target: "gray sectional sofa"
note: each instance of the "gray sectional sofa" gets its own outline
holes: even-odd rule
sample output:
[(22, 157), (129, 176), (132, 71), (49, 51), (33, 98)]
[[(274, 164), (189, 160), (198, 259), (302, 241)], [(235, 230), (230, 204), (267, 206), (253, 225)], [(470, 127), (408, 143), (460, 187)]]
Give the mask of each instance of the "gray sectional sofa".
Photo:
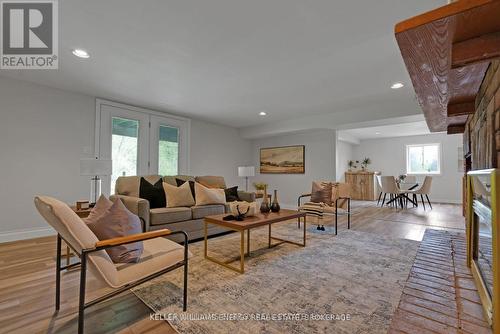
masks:
[[(204, 237), (204, 229), (203, 218), (208, 215), (222, 214), (229, 212), (229, 205), (208, 205), (187, 207), (167, 208), (160, 208), (150, 209), (148, 201), (139, 197), (140, 176), (124, 176), (117, 179), (115, 190), (115, 194), (110, 198), (120, 198), (128, 209), (143, 219), (145, 224), (144, 229), (146, 231), (162, 229), (166, 228), (172, 231), (184, 230), (188, 235), (190, 240), (198, 239)], [(224, 178), (220, 176), (197, 176), (197, 177), (182, 175), (161, 177), (160, 175), (149, 175), (143, 177), (153, 185), (162, 177), (164, 182), (174, 185), (176, 185), (176, 178), (186, 181), (194, 181), (217, 188), (225, 188), (226, 186)], [(255, 201), (255, 194), (242, 191), (238, 191), (239, 200), (250, 202)], [(208, 230), (208, 235), (212, 235), (228, 231), (219, 227), (209, 225)], [(171, 240), (182, 241), (174, 238)]]

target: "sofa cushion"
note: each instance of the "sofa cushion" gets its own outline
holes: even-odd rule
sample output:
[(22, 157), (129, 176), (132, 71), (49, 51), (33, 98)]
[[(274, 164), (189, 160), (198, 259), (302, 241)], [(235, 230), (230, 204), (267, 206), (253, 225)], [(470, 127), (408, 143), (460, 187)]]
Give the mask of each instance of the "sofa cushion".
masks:
[[(116, 199), (111, 207), (94, 222), (91, 222), (87, 225), (100, 240), (105, 240), (142, 233), (142, 224), (139, 217), (130, 212), (124, 205), (120, 199)], [(106, 249), (106, 251), (114, 263), (123, 263), (138, 262), (143, 251), (143, 243), (140, 241)]]
[(177, 186), (176, 179), (179, 179), (185, 181), (190, 181), (194, 182), (195, 181), (195, 177), (186, 175), (177, 175), (173, 176), (165, 176), (163, 177), (163, 181), (171, 185)]
[(165, 192), (163, 186), (163, 181), (160, 179), (154, 184), (149, 183), (145, 178), (141, 177), (140, 182), (139, 193), (139, 197), (148, 200), (150, 204), (150, 208), (161, 208), (167, 206)]
[(158, 208), (150, 210), (150, 225), (157, 225), (168, 224), (168, 223), (184, 221), (192, 219), (192, 210), (188, 207), (176, 207), (174, 208)]
[(100, 216), (101, 216), (107, 212), (107, 210), (111, 208), (113, 204), (113, 202), (107, 198), (102, 193), (95, 205), (91, 210), (88, 216), (82, 220), (87, 224), (94, 223), (96, 223)]
[(204, 186), (201, 184), (196, 182), (195, 185), (196, 205), (199, 206), (203, 205), (222, 204), (226, 204), (226, 198), (224, 189), (209, 188)]
[(205, 217), (206, 216), (211, 215), (224, 214), (225, 212), (225, 205), (215, 204), (217, 205), (209, 205), (195, 206), (191, 207), (193, 219), (200, 219)]
[(167, 201), (167, 208), (180, 207), (189, 207), (194, 205), (195, 201), (192, 195), (190, 188), (189, 183), (187, 182), (178, 187), (177, 186), (173, 186), (163, 181), (163, 186), (165, 193)]
[(221, 176), (196, 176), (195, 181), (209, 188), (214, 188), (225, 189), (226, 187), (225, 181), (223, 177)]
[(178, 188), (186, 182), (188, 182), (190, 187), (191, 193), (194, 199), (195, 197), (195, 182), (193, 181), (185, 181), (181, 179), (176, 179), (176, 184)]
[[(117, 179), (115, 186), (115, 194), (128, 196), (135, 197), (139, 197), (140, 176), (122, 176)], [(148, 175), (143, 177), (150, 183), (154, 184), (162, 177), (158, 175)]]
[(225, 190), (226, 201), (229, 202), (239, 201), (240, 200), (238, 194), (238, 186), (233, 186), (235, 187), (227, 188)]
[[(131, 265), (132, 264), (116, 264), (117, 280), (120, 285), (128, 284), (178, 263), (184, 259), (184, 247), (175, 242), (162, 238), (156, 238), (144, 241), (144, 250), (140, 259), (139, 263)], [(188, 256), (191, 257), (192, 253), (188, 252)]]

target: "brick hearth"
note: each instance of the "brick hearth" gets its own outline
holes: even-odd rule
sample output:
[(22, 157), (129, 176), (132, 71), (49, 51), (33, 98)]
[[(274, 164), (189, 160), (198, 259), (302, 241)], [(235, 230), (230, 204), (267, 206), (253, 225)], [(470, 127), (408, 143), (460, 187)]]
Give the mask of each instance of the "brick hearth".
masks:
[(422, 240), (409, 276), (404, 288), (399, 305), (394, 316), (388, 333), (416, 333), (420, 334), (433, 333), (472, 333), (476, 334), (491, 333), (491, 329), (485, 319), (477, 290), (470, 271), (466, 264), (466, 243), (464, 234), (438, 230), (427, 229)]

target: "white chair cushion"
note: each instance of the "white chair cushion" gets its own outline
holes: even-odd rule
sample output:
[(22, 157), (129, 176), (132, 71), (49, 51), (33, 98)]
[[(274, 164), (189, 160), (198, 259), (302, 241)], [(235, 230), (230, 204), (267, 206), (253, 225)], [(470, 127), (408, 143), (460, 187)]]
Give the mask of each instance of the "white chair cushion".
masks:
[[(138, 263), (121, 263), (116, 265), (119, 287), (132, 282), (133, 282), (159, 271), (167, 268), (179, 262), (183, 261), (184, 257), (184, 247), (176, 242), (163, 238), (155, 238), (143, 242), (144, 250)], [(192, 253), (189, 253), (189, 257), (191, 257)]]

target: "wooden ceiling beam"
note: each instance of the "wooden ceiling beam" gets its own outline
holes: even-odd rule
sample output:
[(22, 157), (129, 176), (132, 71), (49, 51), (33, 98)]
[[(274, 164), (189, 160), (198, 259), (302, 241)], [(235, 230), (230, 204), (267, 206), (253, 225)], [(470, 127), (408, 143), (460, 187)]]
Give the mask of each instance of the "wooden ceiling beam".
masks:
[(474, 114), (475, 112), (475, 104), (476, 103), (473, 101), (462, 103), (448, 104), (447, 109), (447, 116), (450, 117), (466, 115)]
[(452, 57), (451, 68), (457, 68), (462, 67), (470, 64), (492, 60), (500, 57), (500, 31), (487, 34), (474, 38), (452, 44)]
[(448, 135), (453, 134), (461, 134), (465, 132), (465, 124), (461, 124), (459, 125), (449, 125), (447, 128), (447, 133)]

